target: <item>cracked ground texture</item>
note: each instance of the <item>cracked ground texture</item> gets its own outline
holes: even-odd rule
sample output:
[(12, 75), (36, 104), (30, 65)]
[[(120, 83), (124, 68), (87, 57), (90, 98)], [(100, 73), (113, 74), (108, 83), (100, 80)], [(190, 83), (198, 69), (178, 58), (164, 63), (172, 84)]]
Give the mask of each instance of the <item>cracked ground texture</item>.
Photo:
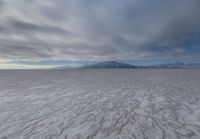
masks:
[(170, 69), (166, 70), (162, 69), (119, 69), (113, 70), (95, 69), (91, 70), (87, 69), (83, 70), (0, 70), (0, 138), (5, 139), (200, 139), (200, 70), (190, 69)]

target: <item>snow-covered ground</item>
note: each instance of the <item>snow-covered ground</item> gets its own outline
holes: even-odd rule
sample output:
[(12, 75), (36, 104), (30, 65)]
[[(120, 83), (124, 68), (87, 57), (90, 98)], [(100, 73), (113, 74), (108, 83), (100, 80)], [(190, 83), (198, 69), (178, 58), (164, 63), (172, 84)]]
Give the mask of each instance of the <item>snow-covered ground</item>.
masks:
[(136, 69), (122, 70), (118, 69), (114, 70), (91, 70), (87, 69), (85, 70), (42, 70), (18, 71), (12, 70), (8, 71), (4, 70), (0, 71), (0, 138), (5, 139), (60, 139), (137, 139), (200, 139), (200, 70), (173, 69), (169, 70), (151, 69)]

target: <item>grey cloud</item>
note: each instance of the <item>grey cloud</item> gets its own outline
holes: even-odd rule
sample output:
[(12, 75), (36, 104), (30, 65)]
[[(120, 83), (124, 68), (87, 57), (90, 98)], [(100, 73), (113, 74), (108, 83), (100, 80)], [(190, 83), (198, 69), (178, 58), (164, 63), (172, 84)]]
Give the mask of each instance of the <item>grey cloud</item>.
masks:
[(4, 2), (2, 0), (0, 0), (0, 15), (3, 10), (3, 8)]
[[(0, 46), (1, 53), (8, 56), (14, 54), (16, 58), (22, 55), (30, 55), (31, 58), (38, 58), (50, 60), (52, 59), (77, 60), (112, 60), (119, 59), (123, 60), (146, 59), (168, 59), (176, 57), (185, 58), (186, 56), (200, 58), (195, 55), (191, 55), (183, 46), (185, 42), (199, 39), (200, 25), (200, 6), (200, 0), (170, 0), (166, 1), (156, 0), (83, 0), (43, 0), (26, 0), (16, 3), (12, 0), (10, 0), (5, 3), (9, 7), (13, 7), (16, 13), (9, 11), (5, 8), (3, 12), (0, 24), (1, 35), (2, 36), (11, 42)], [(19, 41), (13, 39), (9, 36), (20, 36), (26, 41), (19, 45)], [(38, 37), (47, 38), (43, 40), (38, 39)], [(0, 4), (3, 8), (5, 4)], [(19, 52), (23, 50), (23, 54)], [(3, 44), (1, 39), (0, 43)]]
[(36, 44), (20, 42), (4, 40), (0, 40), (1, 44), (0, 47), (0, 58), (12, 59), (25, 60), (33, 60), (38, 59), (51, 58), (52, 54), (51, 56), (53, 49), (52, 51), (51, 47), (46, 46), (47, 44)]
[(20, 31), (24, 31), (32, 33), (33, 32), (51, 33), (58, 34), (69, 34), (72, 32), (67, 31), (64, 29), (59, 27), (48, 25), (40, 25), (35, 23), (31, 23), (23, 21), (22, 21), (15, 19), (12, 19), (8, 20), (8, 29), (12, 29), (13, 28), (15, 30)]

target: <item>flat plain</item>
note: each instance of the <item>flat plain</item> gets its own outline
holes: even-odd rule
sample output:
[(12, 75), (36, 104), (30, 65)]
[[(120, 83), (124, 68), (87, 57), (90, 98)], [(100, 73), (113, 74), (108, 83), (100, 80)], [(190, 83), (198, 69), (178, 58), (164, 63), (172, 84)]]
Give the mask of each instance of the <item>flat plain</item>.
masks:
[(117, 69), (113, 70), (109, 69), (83, 69), (77, 70), (0, 70), (0, 138), (5, 139), (200, 139), (200, 70), (196, 69)]

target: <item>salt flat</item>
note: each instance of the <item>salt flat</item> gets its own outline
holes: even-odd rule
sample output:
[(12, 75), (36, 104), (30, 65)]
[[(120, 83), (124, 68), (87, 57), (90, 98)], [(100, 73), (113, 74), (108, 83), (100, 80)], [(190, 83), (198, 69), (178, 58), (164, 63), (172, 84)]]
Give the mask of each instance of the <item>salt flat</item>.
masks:
[(135, 69), (123, 70), (119, 69), (113, 70), (88, 70), (0, 70), (0, 138), (9, 139), (73, 139), (166, 139), (200, 139), (200, 70), (190, 69)]

